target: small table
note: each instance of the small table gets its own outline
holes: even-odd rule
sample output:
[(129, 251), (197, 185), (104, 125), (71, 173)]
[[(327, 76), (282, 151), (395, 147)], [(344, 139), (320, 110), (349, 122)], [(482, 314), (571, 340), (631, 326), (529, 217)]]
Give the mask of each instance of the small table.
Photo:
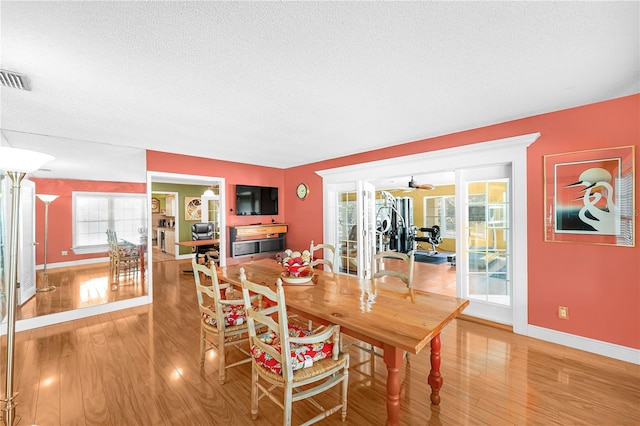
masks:
[[(403, 284), (383, 279), (367, 280), (344, 274), (315, 270), (314, 285), (304, 286), (284, 286), (287, 308), (317, 322), (339, 324), (342, 332), (383, 349), (384, 361), (387, 367), (387, 425), (399, 425), (400, 409), (400, 391), (399, 372), (404, 360), (404, 350), (415, 355), (429, 344), (431, 351), (430, 359), (431, 370), (427, 380), (432, 390), (430, 398), (434, 406), (440, 403), (440, 390), (444, 381), (440, 373), (441, 355), (440, 331), (467, 307), (469, 300), (406, 288)], [(276, 280), (281, 276), (282, 268), (274, 259), (263, 259), (219, 268), (220, 278), (237, 286), (241, 286), (240, 268), (244, 268), (248, 280), (274, 288)]]
[[(186, 247), (190, 247), (192, 248), (200, 246), (213, 245), (219, 244), (220, 240), (218, 239), (207, 239), (205, 240), (192, 240), (176, 242), (175, 244), (181, 246)], [(187, 273), (193, 273), (193, 270), (185, 270), (182, 272)]]

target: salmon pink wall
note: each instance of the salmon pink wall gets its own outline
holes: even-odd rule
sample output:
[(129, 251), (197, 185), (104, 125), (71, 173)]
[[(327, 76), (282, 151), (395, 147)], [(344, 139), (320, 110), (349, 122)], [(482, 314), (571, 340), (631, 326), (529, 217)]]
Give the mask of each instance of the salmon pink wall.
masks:
[[(69, 262), (95, 258), (106, 257), (108, 252), (91, 254), (77, 255), (72, 251), (72, 191), (131, 193), (137, 193), (146, 194), (146, 183), (134, 183), (99, 181), (54, 179), (34, 178), (36, 194), (54, 194), (60, 196), (49, 205), (49, 217), (47, 263)], [(40, 244), (36, 245), (36, 264), (42, 265), (44, 261), (44, 230), (45, 208), (44, 203), (36, 199), (36, 241)], [(61, 251), (68, 251), (68, 256), (62, 256)]]
[[(151, 171), (214, 177), (224, 178), (226, 186), (225, 190), (226, 216), (226, 227), (258, 223), (282, 223), (284, 219), (284, 205), (285, 195), (283, 189), (283, 173), (281, 169), (251, 165), (240, 163), (153, 151), (147, 151), (147, 170)], [(279, 188), (279, 215), (271, 216), (235, 216), (235, 186), (238, 184), (271, 186)]]
[[(298, 200), (294, 195), (284, 198), (285, 221), (291, 225), (287, 243), (291, 247), (306, 247), (311, 239), (322, 241), (323, 212), (322, 180), (315, 172), (320, 170), (431, 151), (538, 132), (542, 135), (528, 150), (528, 254), (529, 324), (640, 350), (640, 247), (622, 247), (544, 242), (543, 233), (544, 216), (543, 207), (543, 155), (591, 149), (632, 145), (637, 145), (640, 138), (640, 94), (617, 99), (512, 121), (495, 125), (306, 165), (285, 170), (284, 179), (285, 194), (295, 194), (295, 187), (300, 182), (306, 182), (312, 191), (305, 201)], [(559, 305), (569, 307), (570, 320), (560, 320), (556, 314)], [(638, 166), (640, 153), (636, 147), (634, 160)], [(639, 180), (636, 171), (635, 187), (636, 203)], [(638, 207), (636, 204), (636, 242), (637, 238)]]

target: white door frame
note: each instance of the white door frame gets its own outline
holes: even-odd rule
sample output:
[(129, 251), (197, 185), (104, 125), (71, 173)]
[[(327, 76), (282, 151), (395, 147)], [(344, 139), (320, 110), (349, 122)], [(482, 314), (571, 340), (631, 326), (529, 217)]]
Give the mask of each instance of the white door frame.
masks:
[(540, 132), (524, 135), (406, 156), (317, 171), (316, 173), (323, 178), (323, 197), (324, 236), (327, 240), (332, 233), (331, 222), (326, 220), (336, 213), (330, 211), (330, 204), (326, 202), (333, 187), (337, 184), (395, 176), (442, 172), (449, 172), (461, 169), (511, 163), (512, 168), (513, 208), (515, 213), (512, 224), (513, 239), (514, 243), (512, 247), (513, 263), (512, 277), (513, 281), (513, 331), (519, 334), (527, 334), (528, 315), (527, 234), (527, 147), (540, 137)]
[[(226, 197), (225, 193), (226, 183), (225, 178), (221, 177), (182, 174), (152, 171), (147, 171), (147, 192), (148, 202), (147, 204), (150, 208), (151, 203), (152, 183), (167, 183), (183, 185), (198, 185), (209, 186), (215, 184), (219, 185), (220, 209), (222, 213), (226, 211), (225, 201)], [(220, 266), (226, 266), (226, 215), (221, 213), (220, 230)], [(151, 250), (148, 250), (149, 260), (149, 264), (152, 265), (152, 257)], [(149, 288), (152, 289), (152, 274), (149, 274)], [(149, 228), (151, 225), (151, 213), (149, 213)], [(180, 254), (176, 253), (176, 258), (181, 258)], [(179, 229), (176, 228), (176, 235)]]

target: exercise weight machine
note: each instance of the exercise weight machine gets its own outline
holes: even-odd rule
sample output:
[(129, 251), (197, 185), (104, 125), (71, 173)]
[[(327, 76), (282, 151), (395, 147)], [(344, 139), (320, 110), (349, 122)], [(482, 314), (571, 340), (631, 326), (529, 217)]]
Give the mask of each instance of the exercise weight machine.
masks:
[(440, 229), (439, 225), (434, 225), (428, 229), (428, 227), (422, 228), (416, 228), (416, 230), (425, 234), (422, 236), (414, 236), (414, 240), (417, 242), (425, 242), (431, 244), (432, 250), (425, 253), (430, 256), (438, 253), (437, 247), (442, 241)]

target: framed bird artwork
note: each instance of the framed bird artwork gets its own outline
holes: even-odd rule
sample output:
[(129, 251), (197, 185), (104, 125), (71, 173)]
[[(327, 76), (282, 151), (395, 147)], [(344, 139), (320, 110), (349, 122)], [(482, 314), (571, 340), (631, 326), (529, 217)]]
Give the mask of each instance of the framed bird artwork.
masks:
[(550, 155), (544, 156), (545, 224), (545, 241), (603, 244), (608, 245), (635, 246), (635, 201), (634, 196), (635, 170), (634, 166), (635, 146), (624, 146)]

